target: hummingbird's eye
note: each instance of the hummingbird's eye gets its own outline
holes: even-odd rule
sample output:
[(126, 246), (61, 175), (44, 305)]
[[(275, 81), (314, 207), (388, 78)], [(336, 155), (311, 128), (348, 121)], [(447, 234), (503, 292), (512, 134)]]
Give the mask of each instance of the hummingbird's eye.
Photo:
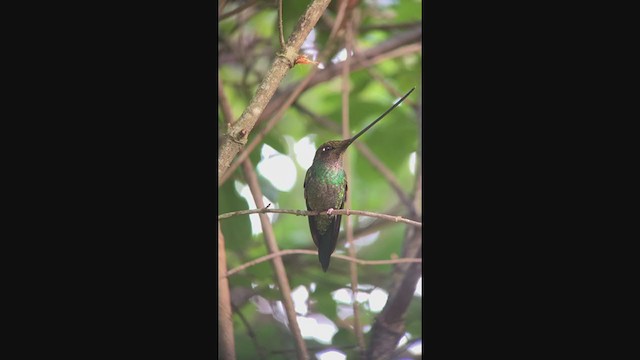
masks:
[(326, 146), (322, 148), (323, 153), (324, 152), (328, 150), (330, 150), (333, 148), (330, 146)]

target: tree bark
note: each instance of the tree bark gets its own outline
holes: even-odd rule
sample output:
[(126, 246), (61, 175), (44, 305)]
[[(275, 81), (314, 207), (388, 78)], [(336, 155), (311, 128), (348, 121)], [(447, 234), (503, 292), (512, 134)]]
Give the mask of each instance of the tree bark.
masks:
[(274, 61), (247, 107), (239, 119), (229, 125), (227, 133), (223, 136), (218, 155), (218, 180), (220, 180), (234, 158), (247, 142), (247, 138), (261, 114), (267, 105), (286, 74), (293, 64), (304, 41), (330, 2), (330, 0), (314, 0), (307, 8), (305, 12), (301, 17), (288, 40), (286, 46)]

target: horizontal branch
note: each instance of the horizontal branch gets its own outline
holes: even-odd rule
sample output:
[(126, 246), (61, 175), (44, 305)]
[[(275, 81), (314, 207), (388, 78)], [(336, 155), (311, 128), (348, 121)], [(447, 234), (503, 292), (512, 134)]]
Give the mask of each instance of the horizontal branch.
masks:
[[(318, 251), (301, 249), (293, 249), (291, 250), (284, 250), (264, 256), (241, 265), (228, 271), (226, 275), (221, 275), (220, 278), (228, 277), (247, 268), (277, 257), (281, 257), (285, 255), (300, 254), (318, 255)], [(423, 259), (415, 258), (404, 258), (384, 260), (363, 260), (347, 256), (337, 254), (333, 253), (331, 257), (347, 261), (354, 262), (360, 265), (381, 265), (403, 263), (421, 263)]]
[(347, 215), (345, 216), (356, 215), (365, 216), (383, 219), (389, 221), (400, 222), (420, 227), (422, 227), (422, 223), (404, 218), (400, 216), (395, 216), (389, 215), (366, 211), (346, 209), (341, 209), (333, 210), (329, 215), (328, 211), (313, 211), (299, 210), (277, 209), (268, 209), (268, 206), (261, 209), (256, 209), (244, 210), (226, 213), (224, 213), (218, 216), (218, 220), (226, 219), (233, 216), (255, 214), (276, 213), (293, 214), (299, 216), (337, 215)]

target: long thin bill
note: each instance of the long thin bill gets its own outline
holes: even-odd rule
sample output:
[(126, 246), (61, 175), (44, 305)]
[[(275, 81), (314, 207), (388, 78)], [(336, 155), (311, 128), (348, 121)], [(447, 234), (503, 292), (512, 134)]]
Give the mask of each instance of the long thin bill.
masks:
[(365, 132), (383, 118), (396, 107), (407, 97), (415, 90), (415, 86), (391, 107), (369, 125), (354, 136), (349, 140), (349, 144), (353, 142), (354, 141)]

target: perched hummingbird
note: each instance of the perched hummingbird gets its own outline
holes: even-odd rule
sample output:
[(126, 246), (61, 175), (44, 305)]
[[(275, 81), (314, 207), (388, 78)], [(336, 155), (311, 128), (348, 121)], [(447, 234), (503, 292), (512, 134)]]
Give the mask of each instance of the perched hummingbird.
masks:
[(313, 240), (319, 252), (319, 260), (325, 273), (329, 267), (331, 253), (335, 250), (341, 223), (341, 215), (330, 216), (334, 209), (343, 209), (347, 194), (347, 181), (346, 174), (343, 168), (343, 154), (350, 144), (390, 112), (416, 89), (413, 88), (379, 117), (356, 135), (346, 140), (329, 141), (321, 145), (317, 150), (311, 167), (307, 170), (304, 183), (304, 194), (308, 211), (327, 211), (328, 215), (308, 216), (309, 224)]

